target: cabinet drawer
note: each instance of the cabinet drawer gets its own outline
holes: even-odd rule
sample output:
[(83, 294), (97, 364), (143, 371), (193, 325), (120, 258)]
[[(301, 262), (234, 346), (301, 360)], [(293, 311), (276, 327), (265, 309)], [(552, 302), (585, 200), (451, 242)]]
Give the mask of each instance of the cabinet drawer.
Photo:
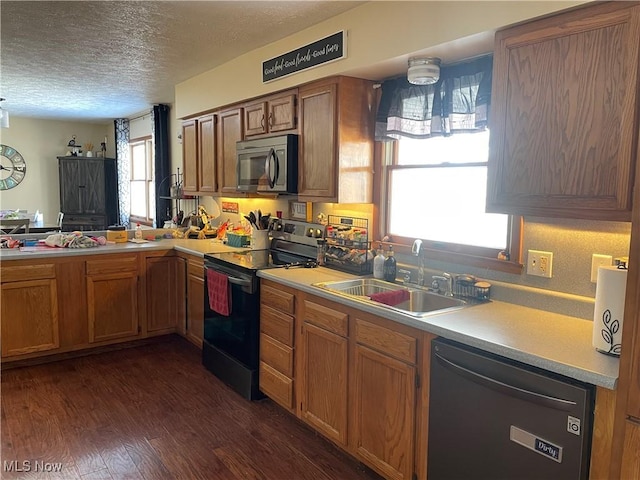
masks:
[(373, 349), (405, 362), (412, 364), (416, 364), (416, 357), (417, 339), (412, 337), (378, 325), (360, 319), (356, 319), (356, 341)]
[(193, 259), (189, 258), (187, 264), (187, 275), (193, 275), (199, 277), (204, 278), (204, 259)]
[(115, 273), (131, 271), (136, 271), (138, 268), (138, 259), (136, 255), (126, 256), (119, 255), (117, 258), (110, 258), (95, 260), (90, 260), (86, 262), (86, 275), (94, 275), (110, 273)]
[(261, 334), (260, 339), (260, 360), (282, 373), (288, 377), (293, 377), (293, 350), (292, 348), (282, 344), (265, 334)]
[(288, 292), (277, 289), (268, 285), (261, 285), (261, 302), (285, 313), (294, 314), (294, 309), (295, 299), (294, 295)]
[(260, 390), (272, 399), (284, 407), (290, 410), (293, 408), (293, 380), (282, 374), (263, 362), (260, 362), (259, 371), (259, 384)]
[(304, 321), (333, 332), (344, 337), (348, 336), (348, 314), (320, 305), (310, 301), (304, 301)]
[(1, 275), (0, 275), (2, 283), (11, 282), (30, 280), (47, 279), (55, 278), (55, 266), (52, 264), (41, 264), (37, 265), (10, 266), (6, 267), (4, 265), (1, 269)]
[(280, 312), (266, 305), (261, 304), (260, 321), (260, 331), (266, 334), (285, 345), (293, 348), (293, 328), (294, 322), (292, 317), (286, 314)]

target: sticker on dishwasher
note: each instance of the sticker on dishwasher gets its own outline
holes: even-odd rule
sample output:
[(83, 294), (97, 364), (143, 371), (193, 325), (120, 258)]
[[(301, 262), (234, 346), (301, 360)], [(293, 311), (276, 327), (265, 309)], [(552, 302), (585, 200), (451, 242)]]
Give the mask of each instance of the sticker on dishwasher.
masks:
[(512, 425), (510, 427), (510, 440), (559, 463), (562, 463), (562, 448), (529, 432), (523, 430)]

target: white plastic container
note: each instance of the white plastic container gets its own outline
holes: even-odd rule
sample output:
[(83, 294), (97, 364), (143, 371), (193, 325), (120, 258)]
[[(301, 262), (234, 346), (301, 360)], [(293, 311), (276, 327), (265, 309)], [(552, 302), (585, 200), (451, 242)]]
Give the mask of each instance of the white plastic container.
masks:
[(382, 247), (380, 244), (375, 257), (374, 256), (373, 265), (373, 272), (374, 278), (379, 279), (383, 279), (384, 275), (384, 267), (385, 257), (383, 253)]

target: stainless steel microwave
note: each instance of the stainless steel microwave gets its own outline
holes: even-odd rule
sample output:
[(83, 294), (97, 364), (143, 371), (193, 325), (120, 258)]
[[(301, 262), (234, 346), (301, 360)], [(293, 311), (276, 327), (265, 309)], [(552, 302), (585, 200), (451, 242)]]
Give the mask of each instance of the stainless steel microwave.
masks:
[(275, 137), (266, 137), (241, 141), (236, 143), (237, 159), (237, 190), (244, 192), (291, 194), (297, 193), (298, 160), (298, 135), (289, 134)]

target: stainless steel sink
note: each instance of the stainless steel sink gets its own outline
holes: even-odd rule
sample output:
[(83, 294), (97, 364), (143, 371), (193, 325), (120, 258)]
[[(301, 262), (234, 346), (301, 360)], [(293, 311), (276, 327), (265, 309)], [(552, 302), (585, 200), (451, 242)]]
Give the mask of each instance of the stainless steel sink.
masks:
[[(456, 309), (468, 306), (467, 302), (458, 298), (444, 296), (418, 287), (408, 287), (385, 281), (371, 278), (361, 278), (352, 280), (323, 282), (312, 284), (313, 286), (324, 289), (339, 295), (348, 297), (355, 300), (399, 311), (413, 316), (420, 317), (450, 309)], [(377, 293), (397, 291), (402, 289), (407, 290), (409, 298), (401, 303), (391, 306), (372, 300), (370, 296)]]

